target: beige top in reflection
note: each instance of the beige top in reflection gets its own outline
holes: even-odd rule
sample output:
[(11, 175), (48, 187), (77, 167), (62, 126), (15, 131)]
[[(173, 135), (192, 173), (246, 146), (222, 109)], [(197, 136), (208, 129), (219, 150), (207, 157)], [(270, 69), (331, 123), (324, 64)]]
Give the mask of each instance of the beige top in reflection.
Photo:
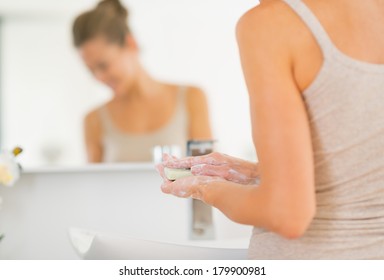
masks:
[(103, 162), (146, 162), (153, 161), (153, 148), (158, 145), (164, 146), (173, 145), (178, 145), (182, 152), (185, 148), (188, 136), (188, 115), (186, 105), (186, 87), (180, 87), (176, 109), (170, 121), (163, 127), (155, 131), (144, 134), (136, 134), (123, 132), (116, 127), (112, 120), (106, 107), (105, 106), (99, 109), (99, 116), (101, 121), (103, 132)]
[(298, 14), (312, 32), (323, 52), (324, 62), (320, 72), (310, 87), (303, 93), (310, 124), (314, 155), (317, 212), (309, 229), (304, 236), (296, 240), (288, 240), (273, 233), (255, 228), (250, 244), (249, 257), (256, 259), (384, 259), (384, 65), (362, 62), (345, 55), (335, 47), (328, 35), (312, 12), (301, 0), (284, 0)]

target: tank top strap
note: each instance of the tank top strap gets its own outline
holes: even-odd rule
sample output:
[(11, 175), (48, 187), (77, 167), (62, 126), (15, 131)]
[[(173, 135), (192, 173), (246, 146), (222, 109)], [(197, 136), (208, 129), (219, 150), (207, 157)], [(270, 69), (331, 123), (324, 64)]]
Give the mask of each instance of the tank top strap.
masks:
[(316, 16), (306, 4), (300, 0), (283, 0), (287, 5), (291, 7), (292, 10), (296, 12), (296, 13), (306, 25), (309, 29), (313, 35), (321, 49), (325, 58), (334, 50), (334, 46), (328, 34)]
[(188, 87), (186, 86), (179, 86), (178, 95), (178, 107), (183, 109), (184, 110), (186, 106), (186, 102), (187, 96), (186, 98)]
[(115, 127), (111, 118), (110, 119), (110, 115), (106, 106), (103, 106), (98, 109), (98, 113), (102, 127), (103, 130), (108, 133), (109, 132), (115, 131), (114, 127)]

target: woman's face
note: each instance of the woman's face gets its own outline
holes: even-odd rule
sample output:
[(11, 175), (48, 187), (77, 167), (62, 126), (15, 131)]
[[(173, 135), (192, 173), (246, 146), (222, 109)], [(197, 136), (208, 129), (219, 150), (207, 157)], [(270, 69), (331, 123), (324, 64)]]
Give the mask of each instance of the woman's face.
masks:
[(80, 54), (83, 60), (96, 79), (100, 81), (111, 88), (116, 96), (119, 97), (126, 95), (132, 86), (136, 78), (138, 64), (137, 55), (137, 50), (135, 46), (130, 46), (127, 42), (123, 47), (115, 43), (110, 43), (104, 38), (100, 36), (92, 39), (86, 42), (79, 48)]

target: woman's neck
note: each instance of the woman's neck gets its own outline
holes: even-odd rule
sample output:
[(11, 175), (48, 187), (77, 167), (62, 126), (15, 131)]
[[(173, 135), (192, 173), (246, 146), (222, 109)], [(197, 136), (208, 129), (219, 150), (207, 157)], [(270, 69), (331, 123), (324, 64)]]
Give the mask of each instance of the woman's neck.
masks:
[(127, 88), (125, 94), (119, 97), (119, 101), (125, 102), (140, 101), (146, 99), (151, 99), (160, 92), (165, 85), (154, 79), (141, 67), (138, 70), (136, 78), (129, 88)]

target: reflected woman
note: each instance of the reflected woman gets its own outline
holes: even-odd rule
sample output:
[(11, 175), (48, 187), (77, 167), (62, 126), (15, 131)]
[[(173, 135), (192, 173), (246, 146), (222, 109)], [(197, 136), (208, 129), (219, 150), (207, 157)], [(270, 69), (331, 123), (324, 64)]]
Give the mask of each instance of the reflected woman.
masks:
[(157, 145), (177, 145), (184, 148), (188, 139), (210, 139), (211, 135), (206, 98), (203, 92), (196, 87), (170, 84), (158, 81), (151, 77), (141, 64), (139, 57), (139, 49), (128, 25), (128, 10), (117, 0), (103, 0), (95, 8), (78, 16), (73, 25), (73, 41), (84, 62), (96, 79), (110, 87), (113, 93), (113, 97), (109, 102), (89, 113), (85, 119), (85, 137), (88, 159), (90, 163), (105, 162), (140, 162), (152, 160), (152, 148)]

